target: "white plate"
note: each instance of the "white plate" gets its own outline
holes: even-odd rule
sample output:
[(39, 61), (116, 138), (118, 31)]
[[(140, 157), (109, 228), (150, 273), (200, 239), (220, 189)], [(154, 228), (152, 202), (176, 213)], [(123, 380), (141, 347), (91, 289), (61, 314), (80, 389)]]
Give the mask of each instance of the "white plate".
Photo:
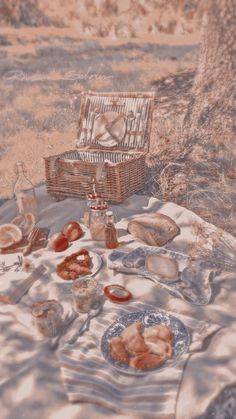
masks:
[[(89, 251), (89, 255), (92, 259), (91, 273), (89, 273), (88, 276), (93, 276), (98, 272), (101, 267), (102, 263), (102, 259), (101, 258), (98, 254), (88, 250)], [(64, 254), (60, 261), (56, 261), (58, 262), (55, 264), (55, 272), (52, 273), (51, 276), (53, 280), (53, 282), (66, 283), (71, 283), (74, 281), (72, 280), (66, 280), (62, 279), (58, 274), (57, 276), (56, 269), (57, 265), (62, 262), (65, 257), (70, 255), (71, 254), (76, 252), (76, 250), (72, 251), (69, 252), (71, 253)], [(87, 275), (80, 275), (79, 278), (81, 278)]]

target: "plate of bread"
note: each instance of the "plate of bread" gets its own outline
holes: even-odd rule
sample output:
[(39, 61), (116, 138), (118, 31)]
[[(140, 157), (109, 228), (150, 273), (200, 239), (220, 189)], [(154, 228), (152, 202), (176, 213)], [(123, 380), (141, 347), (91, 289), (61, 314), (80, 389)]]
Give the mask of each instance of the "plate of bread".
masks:
[(159, 310), (140, 311), (127, 314), (123, 316), (110, 325), (103, 335), (101, 342), (101, 352), (106, 361), (115, 368), (124, 373), (140, 375), (172, 366), (180, 359), (182, 355), (188, 351), (190, 340), (190, 336), (186, 327), (178, 318), (158, 309)]
[(163, 248), (152, 248), (143, 246), (135, 249), (126, 255), (122, 259), (122, 263), (124, 267), (132, 269), (139, 269), (140, 273), (145, 276), (145, 273), (154, 275), (161, 281), (170, 283), (174, 282), (179, 281), (181, 276), (181, 272), (189, 265), (189, 258), (185, 255)]

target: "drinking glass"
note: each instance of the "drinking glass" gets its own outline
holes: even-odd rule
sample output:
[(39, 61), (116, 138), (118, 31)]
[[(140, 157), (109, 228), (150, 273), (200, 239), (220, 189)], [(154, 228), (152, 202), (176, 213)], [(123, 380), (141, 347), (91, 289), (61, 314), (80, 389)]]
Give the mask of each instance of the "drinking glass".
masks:
[(52, 337), (56, 336), (60, 333), (63, 323), (62, 319), (63, 309), (62, 305), (58, 301), (54, 300), (48, 300), (46, 301), (38, 302), (32, 306), (32, 314), (34, 318), (37, 327), (40, 333), (45, 337)]
[(91, 309), (96, 303), (99, 299), (102, 288), (100, 284), (95, 279), (90, 277), (84, 278), (79, 278), (74, 281), (72, 285), (72, 290), (74, 302), (74, 307), (76, 311), (83, 313), (88, 313)]

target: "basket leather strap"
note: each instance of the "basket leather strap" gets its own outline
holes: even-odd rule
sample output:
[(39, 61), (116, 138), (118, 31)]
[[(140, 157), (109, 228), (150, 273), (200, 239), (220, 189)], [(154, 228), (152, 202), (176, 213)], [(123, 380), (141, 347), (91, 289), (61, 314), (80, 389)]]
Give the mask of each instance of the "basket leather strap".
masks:
[(107, 130), (105, 131), (99, 134), (96, 136), (96, 140), (99, 140), (105, 133), (106, 135), (106, 131), (111, 135), (112, 138), (118, 143), (120, 142), (120, 138), (119, 138), (112, 132), (112, 128), (119, 120), (125, 116), (123, 113), (121, 113), (117, 115), (117, 116), (113, 121), (109, 122), (106, 117), (105, 114), (101, 115), (101, 117), (105, 126), (105, 129)]
[(96, 182), (99, 182), (103, 180), (107, 175), (107, 170), (108, 162), (101, 162), (103, 163), (98, 163), (97, 167), (96, 172), (95, 178)]

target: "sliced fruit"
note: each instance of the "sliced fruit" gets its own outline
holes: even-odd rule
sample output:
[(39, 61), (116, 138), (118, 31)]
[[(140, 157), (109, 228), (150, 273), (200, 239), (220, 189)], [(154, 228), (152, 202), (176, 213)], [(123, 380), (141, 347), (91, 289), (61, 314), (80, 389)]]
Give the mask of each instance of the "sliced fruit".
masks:
[(13, 224), (19, 227), (22, 232), (23, 236), (27, 236), (33, 228), (34, 227), (36, 222), (35, 217), (32, 213), (25, 213), (25, 214), (15, 217), (11, 222), (11, 224)]
[(14, 244), (16, 244), (21, 242), (23, 236), (22, 232), (20, 228), (13, 224), (2, 224), (4, 225), (0, 225), (0, 248), (6, 248)]

